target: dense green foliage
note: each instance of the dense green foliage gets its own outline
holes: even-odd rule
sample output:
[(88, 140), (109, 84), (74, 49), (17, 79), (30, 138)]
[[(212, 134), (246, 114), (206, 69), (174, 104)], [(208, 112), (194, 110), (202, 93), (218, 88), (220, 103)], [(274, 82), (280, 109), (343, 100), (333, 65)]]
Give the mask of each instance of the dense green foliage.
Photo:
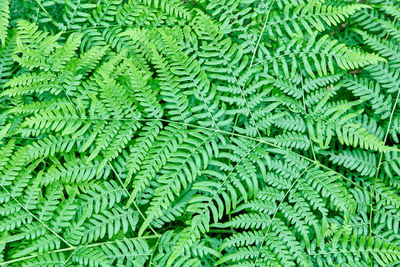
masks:
[(388, 0), (242, 0), (0, 0), (0, 266), (395, 266), (400, 263), (400, 109), (398, 105), (400, 87), (400, 0)]

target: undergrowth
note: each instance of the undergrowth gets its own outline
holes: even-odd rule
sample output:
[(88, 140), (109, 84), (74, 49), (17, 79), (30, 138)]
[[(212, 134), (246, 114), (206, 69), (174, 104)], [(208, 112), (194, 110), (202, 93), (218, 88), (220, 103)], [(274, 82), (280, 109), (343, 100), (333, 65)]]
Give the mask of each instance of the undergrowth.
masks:
[(325, 0), (0, 0), (0, 266), (395, 266), (400, 263), (400, 160), (399, 156), (400, 112), (398, 105), (400, 86), (400, 2), (396, 0)]

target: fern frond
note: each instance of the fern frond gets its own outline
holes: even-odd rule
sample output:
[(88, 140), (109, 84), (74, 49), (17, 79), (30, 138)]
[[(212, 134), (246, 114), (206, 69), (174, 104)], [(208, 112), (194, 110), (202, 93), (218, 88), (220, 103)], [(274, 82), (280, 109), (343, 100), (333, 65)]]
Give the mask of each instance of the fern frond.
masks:
[(185, 142), (179, 146), (179, 153), (172, 153), (170, 162), (168, 161), (164, 172), (158, 179), (160, 186), (155, 190), (153, 199), (147, 212), (148, 217), (139, 232), (142, 233), (146, 226), (153, 220), (159, 218), (162, 214), (162, 210), (168, 208), (170, 203), (174, 201), (176, 195), (177, 195), (195, 181), (202, 172), (202, 170), (207, 168), (210, 160), (219, 153), (214, 134), (198, 132), (189, 132)]
[(2, 0), (0, 3), (0, 42), (2, 46), (4, 46), (7, 35), (7, 31), (9, 24), (10, 13), (9, 8), (9, 0)]
[(105, 244), (101, 246), (104, 253), (107, 257), (112, 263), (117, 265), (130, 264), (139, 266), (140, 265), (144, 265), (148, 258), (152, 255), (150, 250), (147, 244), (144, 240), (138, 239), (126, 239), (124, 240), (114, 242), (116, 243)]
[(360, 4), (346, 5), (341, 6), (327, 5), (317, 1), (311, 3), (295, 5), (286, 5), (284, 9), (278, 13), (271, 14), (269, 23), (265, 30), (271, 37), (276, 32), (280, 37), (286, 33), (291, 37), (302, 36), (304, 31), (309, 34), (313, 33), (315, 28), (318, 31), (324, 31), (326, 26), (335, 26), (360, 9), (367, 8), (370, 6)]
[(42, 253), (57, 249), (59, 249), (61, 241), (58, 237), (52, 234), (48, 234), (34, 240), (30, 243), (25, 246), (27, 247), (20, 251), (13, 253), (13, 257), (17, 258), (31, 254), (36, 251), (42, 254)]
[(14, 213), (10, 215), (3, 219), (0, 223), (0, 231), (11, 231), (22, 225), (29, 223), (33, 220), (32, 216), (27, 212), (25, 210), (21, 210), (19, 211)]
[(81, 212), (89, 217), (93, 214), (97, 214), (106, 210), (113, 207), (117, 204), (122, 202), (122, 201), (127, 195), (124, 189), (117, 185), (113, 181), (109, 183), (107, 182), (100, 184), (94, 185), (90, 188), (83, 191), (87, 194), (79, 198), (79, 208), (77, 212)]
[(394, 93), (398, 91), (399, 86), (397, 77), (400, 75), (399, 71), (397, 71), (391, 68), (387, 65), (380, 64), (378, 65), (372, 65), (368, 66), (365, 68), (368, 72), (370, 76), (374, 78), (377, 82), (378, 81), (381, 86), (390, 93)]
[(281, 147), (294, 148), (303, 150), (307, 150), (309, 148), (310, 144), (308, 137), (303, 134), (295, 132), (288, 132), (281, 135), (277, 135), (272, 139), (267, 139)]
[(79, 0), (71, 0), (65, 3), (65, 10), (63, 16), (63, 21), (65, 22), (58, 26), (63, 30), (78, 30), (82, 28), (81, 24), (87, 21), (90, 16), (90, 15), (89, 11), (97, 6), (95, 4), (85, 3)]
[[(134, 190), (131, 194), (128, 205), (134, 201), (138, 193), (142, 191), (160, 169), (163, 166), (167, 163), (167, 159), (177, 150), (179, 144), (183, 142), (183, 138), (186, 137), (186, 134), (183, 127), (178, 125), (171, 124), (166, 127), (164, 131), (158, 138), (159, 141), (154, 143), (154, 145), (149, 152), (147, 157), (143, 160), (143, 165), (140, 171), (136, 176), (133, 182), (133, 186)], [(125, 182), (129, 184), (129, 180)]]
[(317, 35), (314, 34), (306, 41), (301, 38), (295, 38), (290, 41), (286, 47), (283, 46), (273, 54), (263, 48), (264, 57), (258, 61), (268, 70), (271, 63), (273, 70), (278, 77), (283, 70), (284, 77), (293, 77), (297, 70), (298, 66), (301, 66), (311, 78), (316, 78), (315, 72), (320, 76), (327, 75), (328, 71), (333, 74), (336, 73), (334, 62), (340, 68), (345, 70), (358, 68), (371, 64), (376, 64), (384, 59), (375, 54), (370, 54), (364, 53), (355, 48), (350, 48), (342, 44), (338, 44), (337, 40), (331, 40), (327, 34), (317, 40)]
[(76, 213), (76, 209), (79, 207), (74, 203), (74, 199), (71, 200), (65, 201), (64, 201), (58, 206), (54, 212), (53, 216), (54, 220), (51, 221), (51, 225), (54, 230), (54, 231), (59, 232), (63, 229), (67, 228), (70, 226), (70, 222), (71, 222)]
[(366, 176), (373, 177), (376, 172), (376, 159), (375, 154), (369, 153), (365, 151), (357, 150), (343, 150), (340, 154), (336, 154), (332, 153), (329, 159), (335, 164), (343, 165), (345, 168), (349, 168), (351, 170), (355, 170), (361, 174), (361, 175)]
[(100, 165), (100, 161), (96, 160), (87, 164), (85, 159), (72, 159), (67, 163), (62, 165), (60, 164), (50, 166), (47, 172), (43, 174), (43, 179), (42, 177), (41, 183), (45, 185), (50, 184), (56, 181), (65, 184), (79, 183), (84, 181), (88, 181), (94, 179), (99, 179), (107, 177), (110, 173), (110, 169), (105, 168), (103, 172), (96, 172)]
[(43, 72), (38, 75), (32, 73), (18, 76), (10, 80), (5, 84), (4, 83), (4, 88), (11, 87), (8, 89), (3, 91), (0, 96), (15, 96), (34, 93), (42, 93), (48, 91), (54, 94), (59, 94), (62, 92), (62, 88), (60, 84), (56, 80), (57, 76), (52, 73), (48, 72)]
[(43, 266), (50, 266), (62, 264), (64, 263), (66, 259), (64, 254), (62, 253), (46, 253), (42, 255), (38, 255), (38, 256), (28, 260), (23, 261), (20, 265), (24, 267)]
[(1, 47), (0, 52), (0, 87), (1, 87), (12, 77), (13, 67), (13, 63), (12, 56), (15, 44), (14, 43), (15, 39), (13, 38), (9, 38), (4, 42), (8, 44), (6, 45)]
[(364, 235), (358, 236), (357, 232), (349, 233), (349, 231), (342, 231), (345, 229), (342, 229), (336, 233), (332, 239), (332, 243), (329, 244), (329, 248), (321, 248), (321, 251), (311, 255), (320, 259), (323, 257), (326, 261), (334, 263), (335, 262), (347, 262), (346, 257), (352, 264), (352, 259), (348, 256), (361, 257), (365, 262), (369, 262), (373, 259), (381, 265), (385, 265), (397, 262), (400, 257), (399, 247), (381, 239), (376, 239), (373, 237), (369, 237)]
[(106, 210), (100, 213), (96, 214), (95, 213), (91, 216), (85, 221), (80, 221), (86, 219), (86, 217), (80, 218), (82, 220), (78, 220), (75, 225), (72, 225), (66, 235), (66, 239), (73, 244), (85, 243), (89, 243), (93, 241), (96, 241), (107, 236), (111, 239), (112, 237), (116, 235), (120, 232), (125, 233), (129, 230), (134, 230), (138, 221), (138, 213), (130, 209), (124, 209), (116, 205), (112, 211)]
[(382, 39), (375, 36), (359, 30), (355, 30), (363, 39), (366, 44), (376, 51), (380, 55), (385, 58), (389, 59), (389, 64), (396, 68), (400, 68), (400, 53), (398, 48), (395, 42), (388, 40)]
[(337, 209), (350, 213), (354, 212), (354, 200), (352, 196), (346, 193), (346, 190), (342, 182), (336, 181), (341, 178), (332, 172), (326, 172), (322, 171), (317, 168), (314, 168), (307, 171), (306, 172), (305, 176), (300, 179), (305, 182), (311, 186), (317, 191), (324, 197), (328, 197), (331, 199), (332, 203)]
[(107, 267), (111, 267), (111, 261), (107, 256), (100, 248), (96, 247), (80, 247), (82, 248), (78, 248), (72, 256), (71, 260), (76, 263), (87, 266), (92, 267), (97, 267), (102, 266)]
[(59, 204), (61, 197), (62, 191), (60, 186), (54, 185), (56, 186), (50, 187), (49, 186), (46, 193), (46, 197), (41, 199), (38, 206), (39, 210), (38, 218), (42, 221), (46, 221), (50, 220), (53, 216), (54, 212), (56, 209), (58, 204)]
[(365, 99), (371, 102), (372, 107), (378, 115), (379, 115), (384, 119), (389, 118), (392, 107), (392, 99), (390, 95), (385, 99), (383, 95), (380, 92), (380, 88), (379, 84), (374, 84), (373, 82), (369, 82), (365, 79), (349, 78), (348, 76), (344, 81), (344, 87), (348, 88), (348, 90), (352, 91), (355, 96)]
[(163, 11), (170, 15), (174, 15), (174, 16), (182, 18), (188, 21), (190, 20), (192, 16), (190, 11), (187, 9), (183, 3), (177, 0), (168, 0), (170, 1), (162, 0), (138, 0), (143, 3), (144, 3), (149, 6), (154, 6), (155, 8), (159, 8)]

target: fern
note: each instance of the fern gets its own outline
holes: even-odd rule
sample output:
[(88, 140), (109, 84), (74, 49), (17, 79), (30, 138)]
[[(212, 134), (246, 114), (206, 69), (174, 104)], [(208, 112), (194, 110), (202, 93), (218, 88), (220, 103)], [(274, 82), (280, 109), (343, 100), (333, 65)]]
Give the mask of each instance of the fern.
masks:
[(0, 42), (2, 46), (4, 46), (7, 35), (7, 30), (9, 23), (10, 13), (9, 6), (9, 2), (8, 0), (4, 0), (0, 2), (0, 25), (1, 23), (0, 32)]
[(400, 114), (398, 107), (400, 92), (400, 14), (398, 1), (372, 0), (359, 1), (305, 0), (207, 0), (191, 1), (169, 0), (42, 0), (38, 1), (0, 0), (0, 265), (9, 266), (340, 266), (394, 266), (400, 262), (400, 182), (399, 138), (400, 132)]

